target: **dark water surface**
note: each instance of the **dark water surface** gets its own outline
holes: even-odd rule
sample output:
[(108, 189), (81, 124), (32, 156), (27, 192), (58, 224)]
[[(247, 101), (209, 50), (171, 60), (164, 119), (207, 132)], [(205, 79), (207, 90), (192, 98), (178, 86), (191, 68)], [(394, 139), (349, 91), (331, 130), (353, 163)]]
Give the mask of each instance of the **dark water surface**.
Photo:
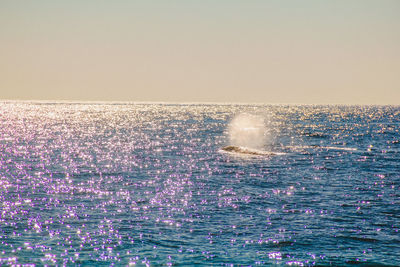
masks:
[[(273, 264), (306, 265), (351, 265), (359, 263), (367, 265), (400, 265), (400, 107), (386, 106), (282, 106), (135, 104), (41, 103), (2, 102), (0, 108), (0, 264), (114, 265), (169, 265), (173, 264), (190, 265), (269, 265)], [(219, 152), (220, 147), (229, 144), (227, 126), (235, 115), (248, 112), (266, 116), (268, 137), (264, 150), (282, 154), (260, 157), (243, 157)]]

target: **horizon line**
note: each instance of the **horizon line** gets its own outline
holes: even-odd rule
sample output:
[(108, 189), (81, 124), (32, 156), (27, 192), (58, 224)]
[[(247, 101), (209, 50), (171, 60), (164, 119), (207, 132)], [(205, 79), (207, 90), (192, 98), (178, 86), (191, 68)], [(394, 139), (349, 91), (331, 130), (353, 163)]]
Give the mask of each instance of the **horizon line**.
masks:
[(400, 106), (400, 104), (367, 104), (345, 103), (306, 103), (286, 102), (278, 103), (256, 102), (231, 102), (209, 101), (146, 101), (142, 100), (138, 101), (118, 100), (79, 100), (57, 99), (1, 99), (0, 97), (0, 102), (12, 102), (35, 103), (41, 103), (45, 104), (58, 103), (81, 104), (135, 104), (147, 104), (170, 105), (251, 105), (255, 106), (274, 105), (278, 106), (282, 105), (305, 106)]

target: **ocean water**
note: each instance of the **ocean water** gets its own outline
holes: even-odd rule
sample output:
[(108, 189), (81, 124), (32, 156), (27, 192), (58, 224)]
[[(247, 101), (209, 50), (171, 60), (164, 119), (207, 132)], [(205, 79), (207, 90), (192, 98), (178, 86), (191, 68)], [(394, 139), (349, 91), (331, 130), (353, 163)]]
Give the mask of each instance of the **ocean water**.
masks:
[[(201, 104), (184, 105), (170, 104), (1, 102), (0, 111), (0, 264), (65, 265), (262, 265), (292, 265), (299, 266), (322, 265), (400, 265), (400, 106), (211, 105)], [(257, 143), (257, 151), (269, 152), (253, 155), (226, 152), (220, 149), (230, 143), (242, 136), (241, 145)], [(231, 123), (239, 116), (245, 122), (244, 116), (255, 118), (256, 126)], [(245, 136), (252, 128), (257, 128), (257, 134)]]

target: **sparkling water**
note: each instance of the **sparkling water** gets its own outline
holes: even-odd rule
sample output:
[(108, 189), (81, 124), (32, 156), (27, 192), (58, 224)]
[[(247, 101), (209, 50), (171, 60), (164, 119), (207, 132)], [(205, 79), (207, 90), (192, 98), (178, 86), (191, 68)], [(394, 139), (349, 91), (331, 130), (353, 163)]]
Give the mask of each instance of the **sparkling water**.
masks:
[[(156, 104), (132, 103), (1, 102), (0, 109), (0, 264), (69, 265), (259, 265), (283, 264), (304, 266), (313, 265), (350, 265), (358, 263), (369, 265), (400, 265), (400, 106), (343, 106)], [(257, 149), (268, 153), (253, 154), (224, 152), (221, 148), (231, 144), (233, 135), (254, 128), (257, 134), (252, 134), (244, 141), (239, 137), (240, 145), (257, 143)], [(246, 116), (257, 119), (253, 126)]]

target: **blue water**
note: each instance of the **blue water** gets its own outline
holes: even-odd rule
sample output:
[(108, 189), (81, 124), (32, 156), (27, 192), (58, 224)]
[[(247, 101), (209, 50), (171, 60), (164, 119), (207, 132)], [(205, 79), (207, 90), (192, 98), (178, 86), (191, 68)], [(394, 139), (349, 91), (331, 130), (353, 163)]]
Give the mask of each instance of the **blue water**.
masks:
[[(301, 266), (318, 265), (400, 265), (400, 107), (390, 106), (200, 105), (94, 103), (49, 103), (1, 102), (0, 108), (0, 264), (73, 265), (174, 265), (259, 265), (284, 264)], [(256, 114), (265, 118), (266, 141), (263, 150), (278, 154), (265, 156), (247, 156), (221, 152), (220, 148), (229, 144), (228, 125), (235, 116), (244, 113)]]

